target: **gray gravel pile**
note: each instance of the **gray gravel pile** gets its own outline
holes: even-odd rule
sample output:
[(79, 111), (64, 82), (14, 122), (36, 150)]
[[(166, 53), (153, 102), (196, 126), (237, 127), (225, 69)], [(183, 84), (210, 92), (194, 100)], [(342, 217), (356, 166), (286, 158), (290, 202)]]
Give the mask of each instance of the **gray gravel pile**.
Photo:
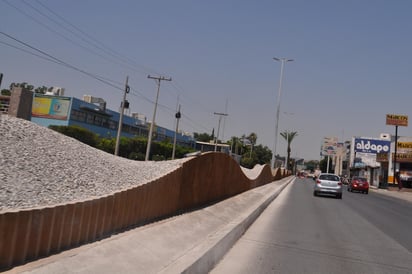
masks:
[(135, 186), (143, 184), (165, 175), (180, 167), (187, 158), (172, 161), (148, 162), (134, 161), (112, 155), (84, 144), (74, 139), (28, 121), (5, 115), (0, 115), (0, 211), (5, 211), (43, 206), (47, 206), (87, 199), (106, 195)]

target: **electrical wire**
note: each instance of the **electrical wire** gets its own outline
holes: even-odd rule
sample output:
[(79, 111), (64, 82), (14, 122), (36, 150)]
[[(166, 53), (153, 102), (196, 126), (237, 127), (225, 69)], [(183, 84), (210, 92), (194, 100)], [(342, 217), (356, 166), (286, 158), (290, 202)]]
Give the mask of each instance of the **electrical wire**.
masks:
[(124, 91), (122, 90), (124, 89), (114, 85), (107, 80), (103, 77), (93, 74), (82, 69), (76, 67), (51, 55), (24, 42), (16, 38), (1, 31), (0, 30), (0, 34), (4, 35), (10, 39), (15, 41), (37, 52), (38, 52), (51, 59), (56, 63), (61, 65), (79, 72), (88, 76), (103, 83), (116, 89)]
[[(35, 0), (35, 2), (54, 16), (75, 30), (75, 32), (63, 24), (52, 18), (31, 4), (23, 0), (23, 3), (41, 15), (61, 28), (75, 36), (82, 41), (95, 48), (116, 59), (114, 60), (108, 58), (76, 42), (38, 20), (34, 17), (20, 9), (6, 0), (2, 0), (7, 4), (37, 23), (55, 34), (63, 38), (67, 41), (107, 61), (115, 63), (136, 71), (135, 67), (140, 67), (147, 71), (142, 72), (146, 74), (149, 70), (152, 74), (159, 75), (159, 73), (144, 66), (139, 65), (130, 59), (122, 56), (85, 32), (45, 5), (38, 0)], [(0, 43), (19, 50), (45, 60), (51, 62), (56, 63), (77, 71), (110, 86), (118, 90), (122, 90), (124, 89), (114, 85), (111, 83), (122, 84), (107, 78), (93, 74), (61, 60), (53, 56), (3, 32), (0, 32), (2, 34), (13, 40), (42, 54), (40, 55), (2, 41)], [(182, 101), (186, 101), (193, 106), (193, 101), (197, 105), (201, 106), (204, 111), (208, 113), (213, 113), (203, 105), (194, 101), (186, 100), (190, 96), (184, 96)], [(148, 98), (140, 92), (134, 89), (134, 96), (139, 97), (152, 104), (156, 104), (152, 100)], [(175, 110), (167, 106), (160, 104), (158, 104), (160, 108), (168, 112), (169, 114), (174, 115)], [(178, 96), (183, 90), (181, 87), (172, 83), (172, 87), (177, 91)], [(194, 124), (198, 124), (189, 117), (190, 116), (181, 115)], [(197, 125), (205, 129), (207, 129), (201, 125)]]
[[(85, 32), (78, 27), (71, 23), (61, 15), (51, 9), (42, 3), (38, 0), (34, 1), (51, 14), (71, 27), (74, 31), (71, 30), (56, 20), (53, 19), (32, 5), (27, 3), (23, 0), (24, 3), (29, 6), (43, 16), (56, 24), (80, 39), (84, 42), (98, 49), (108, 55), (116, 59), (116, 63), (132, 70), (139, 73), (146, 74), (149, 72), (153, 74), (160, 75), (159, 73), (154, 70), (142, 65), (140, 65), (133, 61), (129, 58), (123, 56), (112, 49), (106, 46), (95, 38)], [(139, 66), (139, 70), (135, 69)]]

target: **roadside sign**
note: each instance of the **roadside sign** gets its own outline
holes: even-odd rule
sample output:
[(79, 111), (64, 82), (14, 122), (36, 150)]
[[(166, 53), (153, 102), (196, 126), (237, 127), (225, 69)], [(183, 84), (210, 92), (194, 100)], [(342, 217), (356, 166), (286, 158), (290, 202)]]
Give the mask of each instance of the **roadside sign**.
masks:
[(404, 126), (408, 126), (408, 116), (406, 115), (388, 114), (386, 116), (386, 125)]

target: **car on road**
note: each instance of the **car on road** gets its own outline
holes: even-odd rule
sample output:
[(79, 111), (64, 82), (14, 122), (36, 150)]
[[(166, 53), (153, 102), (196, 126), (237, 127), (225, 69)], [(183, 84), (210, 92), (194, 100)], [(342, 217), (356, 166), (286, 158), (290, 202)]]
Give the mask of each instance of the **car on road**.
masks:
[(323, 194), (333, 195), (337, 198), (342, 199), (342, 183), (339, 176), (329, 173), (320, 173), (315, 179), (314, 177), (315, 183), (313, 193), (314, 196), (317, 196)]
[(351, 192), (356, 191), (368, 194), (369, 190), (369, 184), (366, 178), (365, 177), (354, 176), (351, 180), (348, 185), (347, 190)]

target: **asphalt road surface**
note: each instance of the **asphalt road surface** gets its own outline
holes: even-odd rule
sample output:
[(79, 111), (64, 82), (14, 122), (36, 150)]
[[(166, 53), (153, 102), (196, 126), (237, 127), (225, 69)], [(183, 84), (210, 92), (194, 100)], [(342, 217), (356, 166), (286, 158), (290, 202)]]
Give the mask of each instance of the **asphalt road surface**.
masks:
[(364, 194), (347, 192), (345, 187), (342, 200), (329, 197), (313, 197), (313, 187), (314, 181), (310, 179), (297, 179), (289, 185), (259, 217), (213, 270), (210, 273), (356, 273), (412, 273), (412, 203), (383, 195), (371, 190), (368, 195)]

